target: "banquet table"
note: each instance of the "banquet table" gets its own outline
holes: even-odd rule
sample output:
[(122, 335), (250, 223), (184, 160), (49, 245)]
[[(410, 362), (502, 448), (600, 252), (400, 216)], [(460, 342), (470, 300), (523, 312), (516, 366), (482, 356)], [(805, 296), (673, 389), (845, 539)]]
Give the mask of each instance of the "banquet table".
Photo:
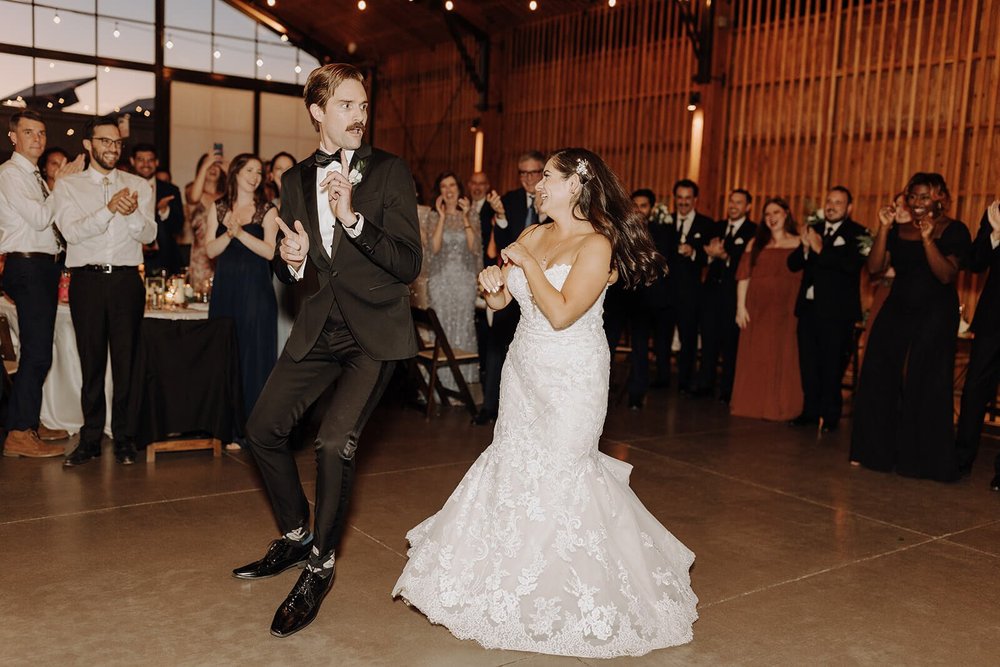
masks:
[[(79, 432), (83, 422), (80, 394), (82, 385), (82, 374), (69, 305), (60, 303), (57, 310), (54, 339), (53, 362), (43, 387), (41, 422), (49, 428), (65, 430), (72, 434)], [(143, 325), (144, 332), (150, 323), (166, 320), (181, 321), (191, 321), (208, 320), (208, 304), (193, 303), (186, 308), (146, 310)], [(0, 314), (7, 315), (16, 352), (20, 353), (16, 308), (8, 298), (0, 298)], [(111, 414), (112, 380), (109, 360), (105, 378), (106, 415), (105, 434), (111, 435)]]

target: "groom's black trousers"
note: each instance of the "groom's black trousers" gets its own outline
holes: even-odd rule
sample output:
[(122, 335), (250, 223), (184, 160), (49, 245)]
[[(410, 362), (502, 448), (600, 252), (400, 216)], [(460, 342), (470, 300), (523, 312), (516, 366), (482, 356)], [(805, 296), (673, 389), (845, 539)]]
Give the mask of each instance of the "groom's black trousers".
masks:
[(393, 363), (373, 360), (361, 349), (345, 323), (338, 307), (334, 305), (318, 341), (307, 355), (297, 362), (283, 351), (265, 385), (247, 423), (247, 440), (261, 473), (282, 533), (308, 526), (309, 507), (288, 442), (290, 432), (308, 408), (332, 383), (337, 382), (327, 412), (322, 417), (315, 443), (317, 470), (314, 533), (314, 545), (319, 555), (316, 560), (321, 562), (338, 546), (343, 529), (355, 473), (355, 455), (359, 435), (390, 380)]

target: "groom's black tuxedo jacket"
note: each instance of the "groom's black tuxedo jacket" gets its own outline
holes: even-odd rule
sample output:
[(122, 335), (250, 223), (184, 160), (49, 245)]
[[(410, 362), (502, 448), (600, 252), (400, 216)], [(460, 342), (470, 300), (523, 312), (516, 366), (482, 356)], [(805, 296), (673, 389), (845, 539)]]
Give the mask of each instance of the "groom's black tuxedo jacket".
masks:
[(971, 328), (978, 338), (988, 335), (995, 336), (1000, 330), (1000, 247), (993, 249), (990, 239), (992, 231), (987, 212), (983, 215), (977, 235), (973, 243), (969, 269), (973, 272), (979, 273), (989, 270), (989, 274), (978, 300)]
[[(410, 171), (400, 158), (364, 144), (352, 156), (351, 169), (360, 169), (363, 180), (353, 188), (352, 207), (365, 218), (358, 238), (351, 237), (340, 224), (336, 224), (331, 253), (324, 249), (318, 221), (316, 167), (312, 155), (287, 171), (282, 178), (281, 218), (291, 228), (296, 220), (301, 221), (309, 236), (308, 262), (316, 269), (319, 287), (306, 298), (296, 319), (285, 348), (294, 361), (299, 361), (313, 348), (335, 303), (359, 346), (372, 358), (382, 361), (403, 359), (414, 355), (417, 349), (411, 316), (408, 286), (420, 272), (422, 253), (413, 180)], [(290, 284), (296, 281), (276, 250), (273, 266), (278, 279)], [(278, 235), (279, 248), (283, 234)]]

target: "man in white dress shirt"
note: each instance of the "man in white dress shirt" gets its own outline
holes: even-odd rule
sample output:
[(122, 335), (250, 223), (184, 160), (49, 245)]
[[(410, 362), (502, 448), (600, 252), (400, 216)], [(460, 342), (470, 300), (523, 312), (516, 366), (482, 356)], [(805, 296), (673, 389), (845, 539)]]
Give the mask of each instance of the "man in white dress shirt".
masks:
[(142, 246), (156, 239), (153, 190), (143, 178), (115, 169), (121, 154), (122, 140), (116, 120), (112, 115), (93, 119), (87, 125), (82, 144), (92, 160), (87, 171), (64, 178), (56, 192), (56, 221), (67, 243), (66, 267), (71, 270), (70, 305), (82, 370), (81, 402), (84, 418), (78, 446), (65, 460), (64, 466), (77, 466), (99, 456), (106, 413), (104, 383), (109, 345), (114, 389), (112, 403), (112, 428), (116, 462), (127, 465), (135, 462), (135, 448), (127, 431), (127, 401), (132, 369), (145, 302), (145, 289), (137, 267), (143, 260)]
[[(36, 164), (46, 147), (46, 128), (38, 112), (26, 110), (14, 114), (9, 121), (9, 136), (15, 150), (10, 160), (0, 166), (0, 252), (7, 255), (4, 276), (4, 288), (16, 305), (20, 339), (20, 361), (9, 403), (4, 454), (8, 456), (44, 457), (61, 456), (64, 452), (62, 447), (44, 443), (39, 432), (42, 428), (39, 420), (43, 385), (51, 365), (61, 257), (60, 239), (54, 228), (54, 206), (51, 194)], [(82, 168), (82, 158), (65, 165), (54, 174), (57, 180)]]

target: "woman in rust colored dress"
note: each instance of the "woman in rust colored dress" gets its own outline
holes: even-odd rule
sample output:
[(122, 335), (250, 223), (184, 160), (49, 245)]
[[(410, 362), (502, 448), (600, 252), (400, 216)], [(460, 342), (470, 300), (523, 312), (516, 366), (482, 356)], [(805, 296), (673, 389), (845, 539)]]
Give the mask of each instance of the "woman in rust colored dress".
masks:
[(743, 256), (737, 273), (738, 289), (737, 324), (741, 329), (730, 412), (735, 416), (781, 421), (790, 419), (801, 412), (803, 400), (799, 371), (794, 308), (801, 279), (800, 274), (789, 272), (785, 261), (800, 242), (788, 204), (780, 198), (771, 198), (764, 205), (764, 220)]

